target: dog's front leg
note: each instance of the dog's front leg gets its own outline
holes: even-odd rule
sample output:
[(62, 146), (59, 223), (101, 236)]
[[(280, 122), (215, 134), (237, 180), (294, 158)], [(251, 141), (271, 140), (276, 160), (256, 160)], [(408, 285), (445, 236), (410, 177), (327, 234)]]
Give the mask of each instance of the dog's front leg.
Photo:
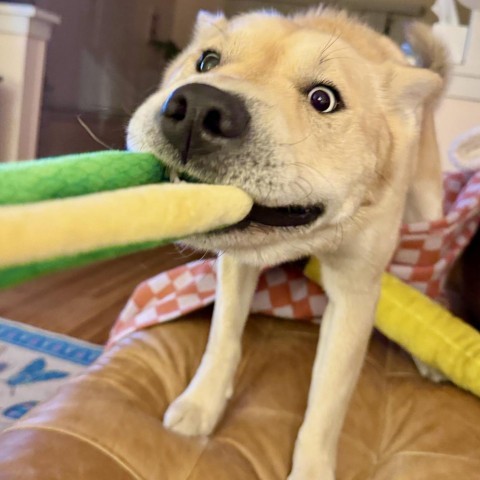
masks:
[(293, 461), (293, 468), (288, 480), (334, 480), (337, 444), (351, 395), (357, 381), (374, 321), (374, 316), (380, 288), (380, 276), (366, 273), (367, 268), (352, 262), (341, 260), (336, 267), (322, 260), (322, 274), (326, 291), (329, 297), (329, 302), (322, 321), (321, 333), (312, 375), (312, 380), (305, 417), (296, 442)]
[(212, 324), (206, 350), (196, 374), (187, 388), (168, 408), (164, 417), (164, 425), (175, 432), (187, 435), (208, 435), (213, 431), (233, 390), (233, 379), (241, 354), (241, 338), (261, 268), (244, 264), (225, 254), (219, 257), (218, 266), (217, 298), (215, 304)]

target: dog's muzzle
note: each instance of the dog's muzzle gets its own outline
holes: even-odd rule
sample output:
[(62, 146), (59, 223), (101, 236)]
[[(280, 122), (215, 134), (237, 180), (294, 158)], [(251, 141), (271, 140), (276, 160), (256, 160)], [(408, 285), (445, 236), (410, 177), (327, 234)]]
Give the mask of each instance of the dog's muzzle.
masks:
[[(179, 152), (182, 163), (186, 164), (192, 156), (210, 154), (223, 147), (228, 148), (233, 141), (243, 140), (248, 130), (251, 119), (244, 102), (241, 98), (233, 94), (205, 84), (194, 83), (183, 86), (174, 91), (165, 102), (160, 113), (160, 122), (162, 133), (172, 146)], [(323, 204), (311, 206), (295, 206), (270, 207), (254, 204), (253, 208), (244, 220), (221, 231), (236, 229), (244, 229), (252, 224), (274, 227), (296, 227), (310, 225), (326, 211)]]
[(180, 87), (171, 94), (162, 107), (160, 114), (161, 131), (170, 144), (180, 153), (182, 163), (186, 164), (192, 155), (200, 155), (212, 153), (234, 140), (242, 139), (246, 134), (250, 121), (250, 116), (242, 99), (235, 95), (206, 84), (192, 83)]

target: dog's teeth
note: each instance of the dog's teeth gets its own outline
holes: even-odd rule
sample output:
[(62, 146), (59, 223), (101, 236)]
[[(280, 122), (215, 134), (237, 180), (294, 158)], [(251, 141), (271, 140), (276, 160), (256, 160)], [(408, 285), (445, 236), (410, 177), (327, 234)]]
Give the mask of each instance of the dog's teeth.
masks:
[(179, 177), (177, 172), (173, 169), (171, 169), (170, 172), (169, 177), (170, 175), (170, 182), (173, 183), (180, 183), (181, 181)]

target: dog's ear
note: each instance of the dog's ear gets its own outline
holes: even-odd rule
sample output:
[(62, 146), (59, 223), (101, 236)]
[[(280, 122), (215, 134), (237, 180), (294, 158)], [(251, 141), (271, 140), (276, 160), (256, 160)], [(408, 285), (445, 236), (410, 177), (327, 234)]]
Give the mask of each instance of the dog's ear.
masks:
[(411, 110), (415, 111), (418, 107), (431, 103), (441, 94), (444, 83), (443, 79), (436, 73), (429, 69), (399, 65), (390, 64), (386, 66), (387, 70), (385, 79), (384, 88), (388, 93), (388, 97), (390, 100), (394, 109), (403, 110)]
[(218, 31), (222, 31), (226, 26), (227, 20), (223, 13), (220, 12), (214, 13), (209, 12), (204, 10), (200, 10), (197, 17), (194, 29), (194, 40), (198, 40), (207, 35), (211, 34), (212, 29)]
[(408, 120), (402, 123), (408, 133), (408, 138), (414, 148), (409, 159), (411, 172), (405, 209), (404, 222), (432, 221), (442, 217), (442, 175), (441, 164), (435, 132), (434, 117), (433, 113), (438, 99), (444, 90), (444, 79), (438, 74), (430, 70), (423, 68), (393, 65), (389, 71), (387, 88), (389, 107)]

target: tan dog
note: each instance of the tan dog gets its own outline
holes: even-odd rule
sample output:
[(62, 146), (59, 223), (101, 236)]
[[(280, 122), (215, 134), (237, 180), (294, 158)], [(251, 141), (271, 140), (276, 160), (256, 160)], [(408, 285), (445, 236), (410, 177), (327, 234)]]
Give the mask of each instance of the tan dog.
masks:
[(402, 217), (411, 221), (441, 217), (441, 175), (433, 128), (432, 109), (443, 88), (446, 65), (444, 49), (431, 37), (428, 28), (415, 24), (407, 34), (427, 68), (411, 68), (397, 45), (342, 13), (322, 8), (289, 18), (270, 12), (251, 13), (227, 21), (223, 16), (200, 13), (191, 45), (169, 66), (160, 89), (141, 106), (130, 123), (128, 140), (130, 149), (157, 153), (176, 173), (191, 175), (206, 182), (236, 185), (252, 195), (256, 204), (247, 220), (219, 233), (195, 237), (190, 243), (196, 247), (223, 252), (219, 259), (219, 285), (210, 337), (201, 365), (186, 391), (168, 408), (163, 421), (167, 428), (186, 435), (207, 435), (213, 431), (233, 390), (233, 379), (241, 353), (240, 339), (261, 268), (312, 254), (320, 257), (329, 304), (324, 316), (306, 415), (297, 440), (290, 480), (333, 480), (337, 443), (349, 400), (359, 374), (372, 327), (380, 286), (380, 278), (395, 249)]

